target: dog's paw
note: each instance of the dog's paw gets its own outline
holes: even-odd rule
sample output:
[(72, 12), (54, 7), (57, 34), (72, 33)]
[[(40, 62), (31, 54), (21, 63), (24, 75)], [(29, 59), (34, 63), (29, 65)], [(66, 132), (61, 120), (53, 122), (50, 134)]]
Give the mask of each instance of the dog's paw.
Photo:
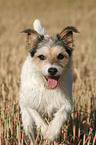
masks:
[(51, 140), (49, 141), (54, 141), (55, 137), (54, 133), (49, 131), (46, 131), (44, 135), (44, 139)]
[(44, 137), (46, 131), (48, 128), (49, 127), (45, 124), (44, 124), (40, 126), (41, 132)]
[(44, 135), (44, 139), (48, 139), (49, 140), (54, 141), (55, 137), (56, 139), (59, 132), (57, 128), (50, 126), (49, 126)]

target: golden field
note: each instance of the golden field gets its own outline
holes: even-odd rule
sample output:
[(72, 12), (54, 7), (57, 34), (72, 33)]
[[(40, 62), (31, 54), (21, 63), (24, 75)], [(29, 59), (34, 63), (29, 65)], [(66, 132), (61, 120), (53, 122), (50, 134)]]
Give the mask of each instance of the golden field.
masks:
[(66, 145), (96, 145), (96, 1), (94, 0), (41, 0), (1, 0), (0, 3), (0, 145), (30, 145), (29, 141), (28, 136), (25, 136), (24, 131), (22, 125), (19, 104), (19, 102), (20, 74), (22, 66), (27, 55), (26, 44), (26, 36), (19, 32), (27, 28), (32, 28), (32, 24), (35, 18), (40, 19), (42, 23), (46, 30), (47, 34), (53, 35), (58, 33), (62, 31), (64, 27), (70, 25), (74, 26), (78, 29), (80, 33), (74, 35), (74, 42), (75, 46), (73, 54), (73, 70), (74, 74), (73, 93), (74, 106), (68, 120), (62, 128), (62, 132), (61, 136), (57, 139), (57, 143), (44, 140), (40, 134), (40, 132), (37, 132), (36, 144), (43, 145), (57, 144)]

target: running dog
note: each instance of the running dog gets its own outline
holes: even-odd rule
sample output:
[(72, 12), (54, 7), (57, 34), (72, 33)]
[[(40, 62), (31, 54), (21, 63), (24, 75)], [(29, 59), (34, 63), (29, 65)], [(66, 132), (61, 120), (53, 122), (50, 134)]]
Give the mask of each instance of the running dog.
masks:
[[(23, 126), (25, 130), (26, 135), (29, 129), (29, 137), (31, 141), (31, 145), (35, 143), (36, 135), (36, 130), (40, 129), (42, 135), (43, 135), (44, 139), (47, 139), (53, 141), (57, 138), (60, 133), (61, 128), (64, 123), (68, 118), (68, 116), (72, 108), (73, 101), (72, 98), (72, 84), (73, 80), (72, 69), (72, 62), (73, 40), (73, 32), (78, 33), (77, 29), (75, 27), (71, 26), (66, 27), (61, 33), (59, 33), (55, 36), (50, 36), (45, 34), (45, 31), (41, 24), (39, 20), (35, 20), (33, 24), (34, 28), (35, 29), (27, 29), (22, 32), (26, 33), (28, 38), (27, 43), (27, 47), (29, 48), (28, 52), (28, 56), (23, 66), (21, 76), (20, 98), (20, 101), (19, 101), (22, 117)], [(42, 116), (47, 114), (51, 119), (51, 120), (48, 125)]]

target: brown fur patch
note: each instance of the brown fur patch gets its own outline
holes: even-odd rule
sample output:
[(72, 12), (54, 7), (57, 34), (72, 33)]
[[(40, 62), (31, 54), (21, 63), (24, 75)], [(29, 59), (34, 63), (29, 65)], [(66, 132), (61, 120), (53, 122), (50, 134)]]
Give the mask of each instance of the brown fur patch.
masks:
[[(68, 63), (69, 62), (69, 58), (70, 58), (68, 54), (63, 47), (59, 46), (54, 46), (56, 45), (51, 46), (51, 47), (47, 45), (44, 45), (44, 46), (38, 49), (33, 59), (36, 63), (37, 65), (40, 69), (45, 65), (48, 63), (53, 64), (54, 63), (64, 68)], [(64, 55), (64, 58), (62, 60), (58, 60), (58, 58), (57, 58), (60, 53)], [(41, 60), (37, 57), (40, 55), (44, 55), (46, 59), (45, 60)]]

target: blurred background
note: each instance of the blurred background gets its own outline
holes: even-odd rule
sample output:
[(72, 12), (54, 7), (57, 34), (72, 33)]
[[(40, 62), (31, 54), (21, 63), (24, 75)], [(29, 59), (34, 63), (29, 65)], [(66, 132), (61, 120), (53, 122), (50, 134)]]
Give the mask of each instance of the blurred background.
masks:
[[(68, 121), (65, 126), (62, 130), (62, 140), (59, 139), (59, 143), (70, 144), (82, 145), (87, 143), (95, 145), (96, 133), (96, 1), (94, 0), (32, 0), (0, 0), (0, 145), (10, 144), (14, 145), (25, 144), (25, 145), (29, 144), (29, 140), (25, 135), (22, 126), (21, 117), (19, 114), (20, 111), (18, 102), (19, 102), (20, 75), (22, 66), (27, 56), (26, 43), (26, 35), (19, 33), (23, 30), (28, 28), (32, 28), (33, 21), (38, 18), (42, 23), (45, 28), (47, 34), (51, 35), (55, 35), (63, 30), (66, 26), (70, 25), (76, 27), (80, 33), (78, 34), (74, 34), (74, 46), (75, 44), (73, 55), (73, 76), (74, 74), (73, 92), (74, 106), (71, 114)], [(42, 144), (46, 141), (39, 137), (38, 141)]]

